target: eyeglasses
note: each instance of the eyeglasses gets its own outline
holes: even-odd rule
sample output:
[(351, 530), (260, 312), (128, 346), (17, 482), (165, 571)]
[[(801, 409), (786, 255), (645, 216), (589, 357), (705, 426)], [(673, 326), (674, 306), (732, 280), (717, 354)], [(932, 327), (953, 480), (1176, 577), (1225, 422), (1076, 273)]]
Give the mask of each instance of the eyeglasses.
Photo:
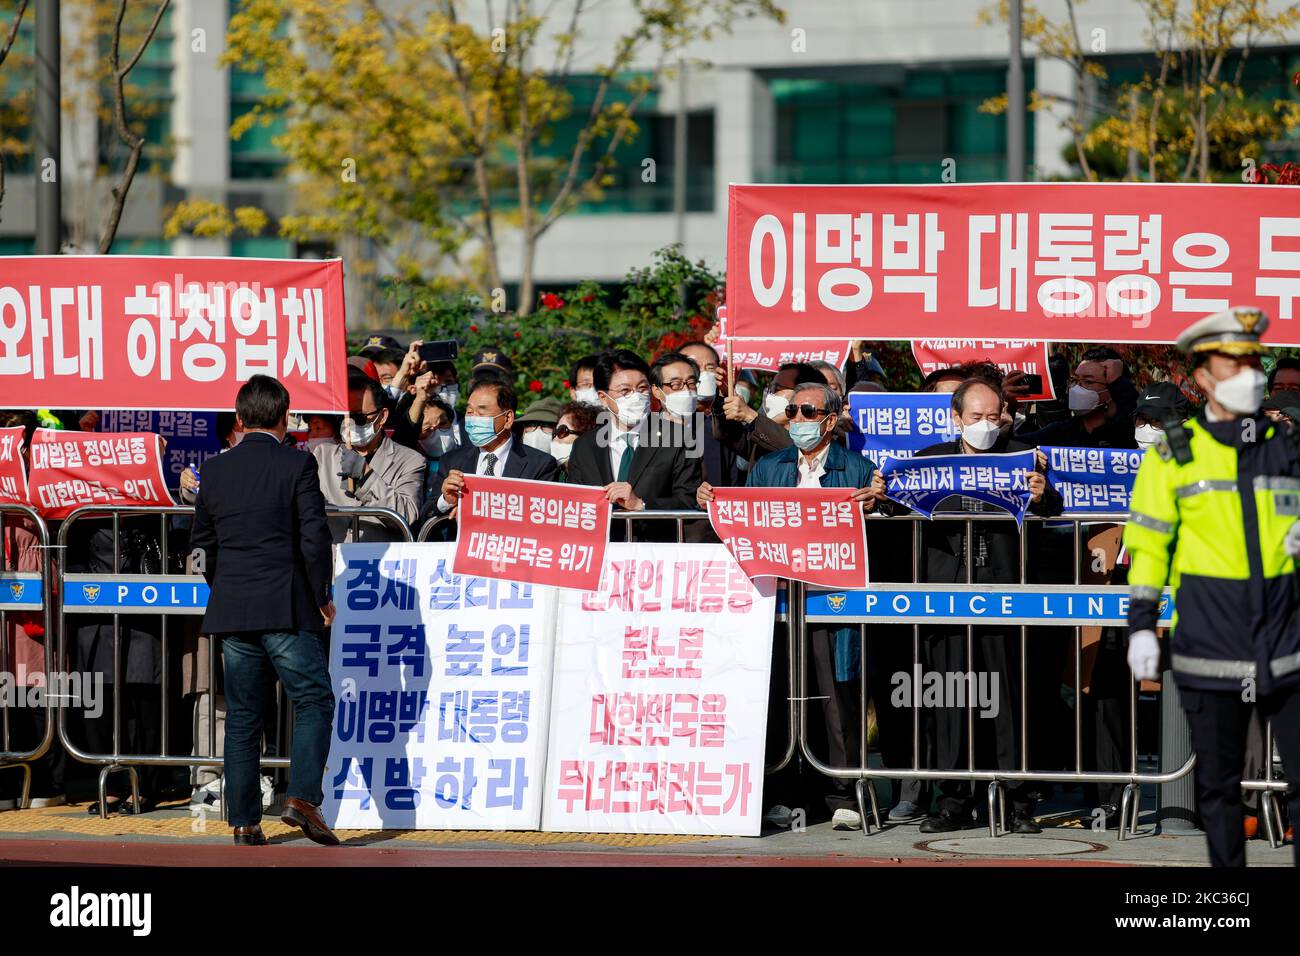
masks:
[(350, 412), (349, 417), (353, 422), (359, 425), (365, 424), (374, 420), (384, 409), (380, 408), (371, 413), (357, 412)]
[(697, 387), (699, 380), (695, 377), (690, 377), (686, 379), (675, 379), (668, 381), (663, 384), (663, 390), (671, 392), (676, 392), (685, 389), (693, 389)]
[(572, 436), (577, 437), (582, 433), (575, 430), (566, 425), (561, 424), (556, 426), (551, 433), (553, 439), (563, 439)]
[(785, 414), (787, 418), (793, 420), (800, 414), (806, 419), (819, 419), (824, 417), (827, 413), (826, 409), (816, 407), (810, 404), (799, 404), (801, 405), (790, 404), (786, 405)]
[(626, 386), (616, 391), (610, 391), (606, 393), (611, 397), (615, 399), (625, 397), (635, 391), (643, 395), (649, 395), (650, 388), (648, 384), (643, 384), (634, 389)]

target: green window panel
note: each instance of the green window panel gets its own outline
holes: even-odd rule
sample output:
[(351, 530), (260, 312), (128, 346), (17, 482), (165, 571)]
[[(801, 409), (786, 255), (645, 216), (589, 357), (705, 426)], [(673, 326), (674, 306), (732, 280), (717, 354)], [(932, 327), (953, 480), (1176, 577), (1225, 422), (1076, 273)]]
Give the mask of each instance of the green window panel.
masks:
[(246, 237), (231, 239), (229, 243), (230, 255), (240, 257), (267, 258), (292, 258), (294, 254), (294, 245), (291, 240), (274, 237)]

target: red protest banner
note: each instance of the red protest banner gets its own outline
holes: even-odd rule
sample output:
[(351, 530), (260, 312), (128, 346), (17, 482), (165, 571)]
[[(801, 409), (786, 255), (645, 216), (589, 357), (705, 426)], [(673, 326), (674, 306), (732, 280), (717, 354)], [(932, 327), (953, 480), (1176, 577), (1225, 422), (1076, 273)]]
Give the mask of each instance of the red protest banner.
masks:
[(116, 507), (176, 505), (164, 482), (159, 436), (152, 433), (97, 433), (64, 431), (38, 428), (32, 438), (29, 483), (29, 503), (46, 518), (60, 519), (79, 507), (91, 504)]
[(598, 589), (609, 532), (611, 506), (602, 488), (467, 474), (457, 513), (458, 534), (452, 568), (455, 574), (494, 578), (584, 590)]
[(22, 456), (22, 447), (24, 439), (24, 427), (0, 428), (0, 504), (28, 504), (26, 473)]
[(5, 389), (7, 407), (230, 410), (240, 385), (256, 373), (279, 378), (289, 391), (293, 409), (299, 412), (347, 411), (342, 260), (293, 260), (103, 256), (0, 256), (0, 389)]
[(867, 587), (868, 579), (865, 525), (861, 504), (850, 501), (854, 488), (714, 488), (714, 499), (709, 505), (709, 517), (713, 529), (751, 580), (763, 576), (785, 577), (815, 585), (840, 589)]
[(1262, 339), (1270, 345), (1300, 345), (1300, 323), (1291, 322), (1300, 293), (1300, 223), (1293, 187), (1249, 184), (1021, 183), (976, 185), (864, 186), (731, 185), (726, 299), (732, 337), (801, 339), (807, 335), (905, 340), (967, 336), (1052, 341), (1170, 343), (1196, 318), (1240, 304), (1260, 307), (1274, 319)]
[[(736, 369), (776, 372), (784, 363), (826, 361), (842, 369), (851, 349), (851, 343), (842, 339), (802, 339), (796, 341), (744, 339), (732, 342), (730, 357)], [(727, 329), (726, 306), (719, 306), (717, 310), (719, 335), (715, 345), (720, 354), (726, 355), (727, 343)]]
[(1048, 343), (1039, 341), (1000, 341), (965, 339), (926, 339), (911, 342), (914, 358), (924, 377), (937, 369), (984, 361), (991, 362), (1005, 373), (1019, 371), (1042, 377), (1042, 391), (1017, 396), (1023, 401), (1044, 401), (1056, 398), (1048, 368)]

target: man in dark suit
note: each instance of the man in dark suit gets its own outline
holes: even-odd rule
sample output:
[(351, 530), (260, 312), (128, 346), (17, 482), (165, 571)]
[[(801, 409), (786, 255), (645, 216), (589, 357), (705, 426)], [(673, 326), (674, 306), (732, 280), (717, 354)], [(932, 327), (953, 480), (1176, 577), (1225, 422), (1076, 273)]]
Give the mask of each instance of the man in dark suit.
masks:
[[(997, 691), (997, 706), (991, 717), (976, 717), (978, 748), (986, 735), (978, 732), (991, 722), (997, 769), (1013, 770), (1018, 768), (1016, 723), (1019, 715), (1019, 643), (1011, 628), (994, 626), (973, 628), (975, 662), (966, 661), (966, 628), (938, 626), (925, 633), (921, 648), (927, 671), (942, 674), (988, 673)], [(1021, 582), (1019, 530), (1013, 521), (933, 521), (927, 522), (922, 528), (923, 578), (928, 583), (1012, 584)], [(1034, 448), (1001, 433), (1004, 397), (993, 383), (974, 377), (960, 384), (952, 396), (953, 416), (961, 431), (959, 440), (932, 445), (917, 453), (921, 456), (1017, 452)], [(966, 767), (966, 710), (948, 703), (933, 713), (936, 770), (960, 769)], [(950, 832), (968, 827), (976, 804), (971, 782), (950, 780), (940, 782), (939, 812), (921, 824), (923, 833)], [(1033, 817), (1037, 791), (1032, 783), (1007, 787), (1014, 813), (1012, 828), (1015, 833), (1041, 832)], [(1044, 517), (1061, 513), (1063, 500), (1037, 469), (1029, 476), (1030, 510)], [(966, 514), (997, 510), (958, 494), (942, 500), (936, 510)], [(971, 567), (966, 564), (968, 526)], [(986, 767), (988, 762), (977, 757), (975, 766)]]
[[(623, 349), (601, 354), (593, 371), (593, 385), (602, 404), (601, 425), (577, 438), (568, 465), (569, 483), (604, 487), (609, 501), (626, 511), (694, 509), (696, 491), (702, 479), (696, 436), (680, 424), (650, 412), (650, 370), (645, 361), (629, 350)], [(634, 537), (638, 540), (676, 540), (676, 528), (645, 521)]]
[(425, 503), (419, 517), (419, 523), (445, 515), (454, 517), (454, 510), (463, 491), (465, 473), (489, 476), (547, 481), (560, 481), (559, 465), (551, 455), (514, 440), (512, 433), (518, 402), (514, 388), (503, 379), (493, 377), (479, 380), (473, 387), (468, 399), (464, 423), (469, 442), (443, 455), (434, 484), (440, 491), (437, 497)]
[(277, 675), (295, 708), (289, 789), (281, 819), (320, 844), (339, 844), (319, 812), (334, 706), (322, 631), (333, 621), (331, 540), (315, 457), (284, 444), (290, 396), (282, 384), (270, 376), (255, 375), (238, 390), (235, 410), (245, 437), (238, 446), (205, 462), (191, 537), (193, 565), (202, 571), (211, 589), (201, 632), (222, 638), (226, 701), (225, 766), (229, 813), (236, 845), (264, 845), (259, 769), (265, 687)]

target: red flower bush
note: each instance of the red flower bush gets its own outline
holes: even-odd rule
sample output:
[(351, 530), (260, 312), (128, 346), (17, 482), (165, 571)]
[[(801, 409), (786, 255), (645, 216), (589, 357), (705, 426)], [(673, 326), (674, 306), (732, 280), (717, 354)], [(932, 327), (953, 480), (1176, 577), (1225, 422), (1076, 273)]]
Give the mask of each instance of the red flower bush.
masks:
[(564, 300), (552, 293), (546, 293), (541, 296), (541, 302), (544, 307), (551, 310), (563, 308), (565, 304)]
[(529, 388), (531, 392), (540, 393), (543, 389), (543, 384), (537, 380), (533, 380), (529, 382)]

